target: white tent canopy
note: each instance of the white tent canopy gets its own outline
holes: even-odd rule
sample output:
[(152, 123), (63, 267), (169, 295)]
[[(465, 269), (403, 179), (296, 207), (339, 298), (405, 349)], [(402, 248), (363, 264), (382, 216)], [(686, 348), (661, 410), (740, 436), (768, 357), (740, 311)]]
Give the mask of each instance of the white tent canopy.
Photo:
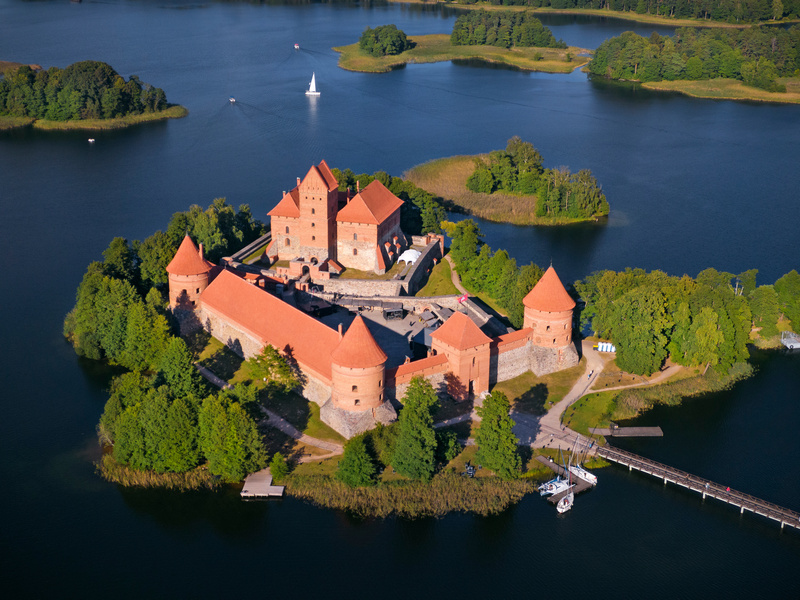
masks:
[(398, 259), (398, 262), (403, 261), (407, 263), (414, 264), (421, 254), (419, 251), (412, 249), (408, 249), (402, 253)]

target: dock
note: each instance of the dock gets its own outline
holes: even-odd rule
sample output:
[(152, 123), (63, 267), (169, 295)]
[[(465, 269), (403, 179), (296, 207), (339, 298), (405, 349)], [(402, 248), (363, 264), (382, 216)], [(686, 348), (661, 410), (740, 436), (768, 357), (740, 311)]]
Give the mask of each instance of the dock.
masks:
[[(550, 503), (555, 504), (571, 490), (574, 494), (578, 494), (591, 488), (593, 484), (573, 475), (569, 475), (570, 479), (576, 483), (568, 490), (549, 496), (547, 499)], [(567, 478), (568, 474), (564, 467), (552, 460), (548, 457), (539, 455), (536, 459), (559, 475), (563, 478)]]
[(740, 515), (747, 511), (779, 522), (782, 530), (786, 525), (800, 530), (800, 513), (790, 510), (711, 481), (620, 449), (609, 446), (597, 447), (597, 454), (605, 459), (628, 467), (629, 471), (634, 469), (663, 480), (665, 486), (669, 482), (701, 494), (703, 499), (710, 497), (734, 506), (740, 509)]
[(610, 428), (591, 428), (591, 433), (595, 435), (600, 435), (608, 437), (663, 437), (663, 432), (660, 427), (619, 427), (615, 426)]
[(245, 479), (242, 491), (240, 493), (241, 499), (260, 499), (272, 497), (282, 497), (284, 492), (284, 486), (276, 486), (272, 485), (272, 477), (269, 468), (264, 469), (249, 475)]

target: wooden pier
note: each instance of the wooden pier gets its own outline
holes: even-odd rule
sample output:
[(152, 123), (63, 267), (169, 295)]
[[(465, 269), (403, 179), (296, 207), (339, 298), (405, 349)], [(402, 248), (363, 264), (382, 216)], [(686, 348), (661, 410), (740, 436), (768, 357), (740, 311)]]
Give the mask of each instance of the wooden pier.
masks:
[(284, 486), (276, 486), (272, 485), (272, 476), (268, 467), (262, 470), (247, 476), (244, 483), (242, 491), (240, 493), (241, 498), (246, 500), (257, 499), (262, 499), (272, 497), (281, 497), (284, 492)]
[(779, 506), (700, 477), (688, 473), (626, 451), (609, 446), (597, 447), (597, 454), (607, 460), (626, 466), (631, 470), (635, 469), (663, 480), (665, 485), (670, 482), (698, 493), (705, 499), (707, 496), (735, 506), (740, 509), (740, 514), (749, 511), (776, 521), (780, 523), (782, 530), (786, 525), (800, 530), (800, 513)]
[[(571, 488), (560, 493), (549, 496), (547, 500), (553, 504), (557, 504), (560, 499), (569, 493), (570, 489), (575, 495), (593, 487), (592, 484), (572, 474), (569, 475), (570, 480), (575, 482)], [(556, 462), (545, 456), (540, 455), (535, 458), (563, 478), (567, 478), (568, 474), (564, 467)]]
[(663, 432), (660, 427), (612, 427), (610, 428), (591, 428), (591, 433), (595, 435), (600, 435), (608, 437), (663, 437)]

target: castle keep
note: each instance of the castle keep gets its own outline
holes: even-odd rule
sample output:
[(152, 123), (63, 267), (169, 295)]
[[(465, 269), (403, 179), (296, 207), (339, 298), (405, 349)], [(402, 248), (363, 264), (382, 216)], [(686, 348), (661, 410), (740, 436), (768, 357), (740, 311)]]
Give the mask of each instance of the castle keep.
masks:
[[(267, 344), (277, 348), (301, 374), (303, 395), (320, 406), (321, 419), (347, 438), (396, 418), (395, 406), (401, 400), (412, 377), (420, 376), (428, 380), (441, 392), (462, 400), (489, 391), (491, 386), (529, 371), (541, 375), (574, 366), (579, 359), (571, 337), (574, 303), (551, 266), (524, 299), (524, 328), (497, 336), (488, 335), (465, 313), (454, 311), (432, 335), (427, 357), (387, 369), (387, 354), (374, 337), (375, 325), (357, 315), (348, 328), (335, 330), (257, 285), (252, 275), (228, 263), (221, 267), (210, 264), (187, 234), (168, 267), (170, 308), (194, 315), (202, 327), (245, 359), (260, 354)], [(395, 260), (406, 239), (399, 227), (400, 201), (377, 181), (352, 195), (338, 192), (338, 184), (323, 160), (271, 211), (273, 236), (268, 252), (317, 265), (337, 260), (347, 268), (381, 270)], [(338, 280), (336, 290), (341, 290), (345, 280)]]

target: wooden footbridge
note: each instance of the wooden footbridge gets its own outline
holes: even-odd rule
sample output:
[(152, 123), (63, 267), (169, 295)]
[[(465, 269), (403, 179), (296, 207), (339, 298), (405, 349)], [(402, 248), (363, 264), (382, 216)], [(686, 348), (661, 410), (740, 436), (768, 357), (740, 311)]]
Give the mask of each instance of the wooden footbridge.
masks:
[(782, 530), (786, 525), (800, 530), (800, 513), (779, 506), (719, 484), (626, 451), (606, 445), (597, 448), (597, 454), (607, 460), (626, 466), (631, 470), (635, 469), (663, 480), (665, 485), (670, 482), (698, 493), (705, 499), (707, 496), (738, 507), (742, 515), (746, 510), (779, 522)]

